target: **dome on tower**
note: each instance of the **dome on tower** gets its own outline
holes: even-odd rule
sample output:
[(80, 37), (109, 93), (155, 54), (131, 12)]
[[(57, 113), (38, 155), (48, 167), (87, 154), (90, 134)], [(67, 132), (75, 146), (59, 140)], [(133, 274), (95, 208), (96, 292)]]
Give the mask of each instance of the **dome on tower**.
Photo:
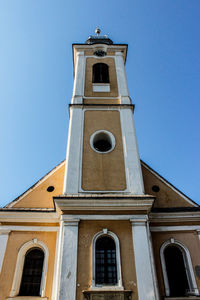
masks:
[(114, 43), (113, 42), (108, 36), (109, 35), (100, 35), (101, 31), (99, 27), (98, 26), (95, 30), (96, 35), (90, 35), (86, 41), (85, 43), (88, 44), (106, 44), (110, 45)]

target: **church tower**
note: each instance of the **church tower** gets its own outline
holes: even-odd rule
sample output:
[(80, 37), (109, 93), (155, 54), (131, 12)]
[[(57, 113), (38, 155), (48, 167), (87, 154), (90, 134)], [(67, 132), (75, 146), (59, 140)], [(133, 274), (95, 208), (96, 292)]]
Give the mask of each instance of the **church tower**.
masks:
[(0, 210), (0, 300), (160, 300), (169, 300), (182, 299), (199, 300), (200, 282), (200, 207), (139, 158), (133, 116), (134, 108), (128, 90), (125, 68), (127, 44), (115, 44), (97, 28), (95, 36), (90, 36), (84, 44), (73, 44), (74, 78), (73, 95), (69, 106), (70, 120), (66, 160), (58, 165), (21, 195)]
[(73, 44), (74, 82), (73, 94), (69, 108), (70, 114), (70, 119), (63, 195), (54, 198), (56, 205), (62, 212), (62, 227), (60, 257), (61, 267), (59, 271), (60, 277), (59, 300), (73, 300), (82, 298), (94, 300), (107, 299), (112, 295), (117, 300), (129, 299), (130, 294), (138, 294), (138, 300), (156, 299), (156, 289), (153, 259), (148, 226), (148, 214), (153, 202), (153, 197), (144, 194), (144, 187), (133, 118), (134, 106), (129, 95), (125, 67), (127, 48), (127, 44), (115, 44), (105, 35), (100, 35), (100, 29), (96, 28), (96, 36), (90, 36), (85, 44)]

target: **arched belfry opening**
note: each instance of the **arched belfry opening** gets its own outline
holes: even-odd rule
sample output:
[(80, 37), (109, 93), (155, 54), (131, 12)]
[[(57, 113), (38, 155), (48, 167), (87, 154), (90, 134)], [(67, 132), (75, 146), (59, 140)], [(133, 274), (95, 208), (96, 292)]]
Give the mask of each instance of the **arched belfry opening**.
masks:
[(97, 63), (93, 65), (92, 82), (95, 83), (109, 83), (109, 68), (107, 64), (103, 63)]
[(186, 259), (183, 251), (178, 247), (174, 245), (169, 245), (171, 246), (166, 247), (164, 251), (164, 255), (165, 261), (168, 280), (170, 293), (170, 296), (178, 297), (185, 296), (188, 294), (189, 289), (189, 285), (188, 278), (186, 270), (187, 270), (186, 263)]

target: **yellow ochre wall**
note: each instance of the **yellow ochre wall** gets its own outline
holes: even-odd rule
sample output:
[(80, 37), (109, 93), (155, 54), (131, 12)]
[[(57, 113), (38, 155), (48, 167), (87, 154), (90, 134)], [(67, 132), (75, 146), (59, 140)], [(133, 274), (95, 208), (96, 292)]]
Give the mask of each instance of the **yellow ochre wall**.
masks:
[[(109, 161), (112, 153), (112, 159), (116, 158), (120, 163), (123, 170), (117, 180), (119, 185), (119, 178), (121, 178), (121, 189), (125, 189), (126, 185), (125, 181), (124, 166), (123, 158), (119, 160), (123, 152), (121, 140), (120, 116), (118, 111), (86, 111), (85, 126), (84, 135), (85, 133), (85, 139), (83, 147), (83, 152), (88, 150), (88, 152), (85, 158), (90, 160), (88, 164), (84, 161), (84, 173), (88, 176), (88, 180), (91, 180), (91, 174), (89, 170), (93, 167), (95, 172), (99, 170), (89, 163), (94, 159), (93, 154), (95, 157), (95, 165), (96, 161), (97, 153), (93, 151), (89, 145), (89, 136), (96, 130), (105, 129), (111, 132), (116, 136), (117, 146), (111, 153), (100, 155), (104, 161)], [(57, 167), (48, 175), (34, 186), (30, 188), (27, 192), (12, 203), (12, 207), (17, 208), (54, 208), (53, 197), (62, 194), (63, 190), (63, 186), (65, 166), (65, 161), (59, 166)], [(153, 207), (190, 207), (195, 206), (186, 200), (179, 194), (164, 183), (144, 166), (142, 166), (142, 171), (145, 189), (145, 193), (157, 196)], [(156, 193), (152, 191), (152, 186), (157, 184), (160, 188), (160, 191)], [(51, 185), (55, 187), (54, 191), (49, 193), (46, 189)], [(90, 112), (93, 116), (90, 121)], [(116, 174), (112, 174), (113, 180)], [(102, 124), (104, 124), (103, 129)], [(109, 121), (112, 120), (112, 123)], [(103, 122), (99, 120), (103, 120)], [(96, 166), (98, 166), (98, 162)]]
[(129, 221), (81, 221), (79, 225), (79, 234), (78, 257), (77, 284), (81, 285), (77, 287), (77, 299), (82, 299), (82, 291), (90, 288), (92, 277), (92, 240), (94, 236), (105, 228), (117, 235), (120, 245), (121, 262), (122, 276), (122, 283), (125, 289), (133, 291), (132, 300), (138, 300), (137, 289), (137, 284), (135, 266), (135, 261), (133, 249), (132, 232), (131, 225)]
[[(39, 182), (23, 196), (19, 200), (14, 203), (13, 207), (18, 208), (54, 208), (53, 197), (62, 194), (63, 190), (64, 173), (65, 169), (65, 163), (62, 163), (61, 165), (56, 168), (54, 173), (53, 171), (49, 177), (48, 174), (46, 180), (44, 177), (44, 181)], [(50, 186), (54, 186), (54, 189), (55, 188), (53, 192), (48, 192), (47, 189)]]
[[(142, 171), (144, 183), (145, 191), (146, 195), (147, 194), (155, 195), (156, 197), (155, 204), (154, 202), (154, 207), (182, 207), (190, 207), (195, 206), (189, 202), (183, 198), (183, 197), (168, 186), (163, 182), (156, 176), (146, 168), (147, 167), (142, 166)], [(159, 192), (153, 192), (152, 190), (152, 186), (155, 185), (159, 186), (160, 190)]]
[(52, 287), (54, 270), (55, 249), (56, 243), (56, 232), (20, 232), (15, 231), (10, 233), (7, 245), (7, 247), (0, 277), (0, 300), (6, 300), (10, 293), (12, 286), (13, 280), (16, 264), (18, 252), (21, 247), (27, 242), (31, 241), (32, 239), (36, 238), (44, 243), (47, 247), (49, 251), (48, 265), (47, 270), (47, 276), (46, 283), (45, 296), (50, 300), (51, 300)]
[[(103, 190), (107, 191), (122, 190), (126, 189), (126, 184), (125, 171), (123, 150), (121, 128), (120, 119), (120, 115), (119, 111), (96, 110), (89, 110), (84, 113), (84, 124), (83, 147), (82, 170), (82, 188), (89, 191), (96, 190)], [(115, 137), (116, 141), (116, 145), (113, 151), (106, 153), (101, 154), (96, 152), (91, 148), (90, 143), (90, 137), (96, 130), (106, 130), (111, 132)]]
[(158, 280), (158, 284), (160, 291), (160, 295), (163, 296), (165, 295), (163, 276), (161, 265), (160, 253), (160, 249), (163, 243), (172, 238), (184, 244), (188, 249), (190, 253), (191, 258), (194, 272), (198, 288), (199, 290), (200, 288), (200, 279), (196, 276), (195, 271), (195, 267), (196, 265), (200, 265), (200, 255), (199, 257), (200, 249), (200, 243), (197, 232), (195, 231), (182, 231), (180, 232), (166, 232), (168, 233), (160, 232), (153, 232), (152, 234), (152, 238), (156, 268), (157, 276)]

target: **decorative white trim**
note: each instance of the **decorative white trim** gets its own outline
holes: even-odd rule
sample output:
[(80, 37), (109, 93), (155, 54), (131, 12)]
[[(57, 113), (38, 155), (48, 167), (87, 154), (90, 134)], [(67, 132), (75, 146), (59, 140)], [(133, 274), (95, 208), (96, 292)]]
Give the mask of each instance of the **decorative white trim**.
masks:
[(138, 300), (156, 300), (157, 296), (156, 287), (154, 283), (154, 275), (151, 264), (152, 264), (150, 249), (147, 231), (147, 223), (148, 217), (144, 215), (145, 216), (138, 217), (131, 220), (132, 226), (132, 231), (133, 245), (135, 260), (137, 280), (138, 294)]
[[(99, 131), (95, 131), (90, 137), (90, 145), (93, 150), (98, 153), (103, 154), (111, 152), (115, 147), (115, 143), (116, 144), (114, 135), (110, 132), (106, 130), (97, 130)], [(98, 151), (98, 150), (94, 148), (93, 143), (94, 145), (94, 140), (97, 135), (101, 134), (102, 133), (108, 136), (111, 143), (111, 149), (108, 149), (110, 150), (104, 152)]]
[(42, 241), (38, 241), (36, 238), (24, 244), (19, 250), (17, 260), (14, 277), (12, 287), (12, 289), (10, 293), (10, 297), (14, 297), (18, 295), (19, 292), (23, 269), (25, 257), (26, 254), (29, 249), (37, 247), (42, 249), (44, 252), (44, 258), (42, 275), (40, 289), (40, 293), (41, 297), (45, 297), (45, 291), (47, 272), (48, 260), (49, 252), (47, 247)]
[(0, 274), (1, 272), (2, 267), (5, 254), (7, 245), (8, 238), (9, 236), (10, 230), (5, 229), (1, 228), (0, 229)]
[(161, 266), (162, 266), (163, 277), (164, 281), (166, 296), (170, 296), (170, 289), (169, 284), (166, 267), (165, 259), (164, 255), (164, 251), (166, 247), (172, 244), (178, 247), (181, 251), (182, 252), (185, 266), (185, 269), (187, 277), (190, 290), (193, 294), (194, 295), (199, 295), (199, 292), (197, 286), (192, 263), (189, 251), (185, 245), (181, 242), (172, 238), (170, 238), (170, 239), (163, 243), (160, 249)]
[[(122, 283), (121, 266), (120, 251), (119, 240), (116, 234), (106, 229), (103, 229), (103, 230), (99, 232), (93, 237), (92, 244), (92, 278), (91, 289), (100, 290), (104, 290), (102, 289), (109, 290), (117, 290), (121, 289), (122, 290), (124, 289)], [(112, 286), (104, 286), (96, 285), (95, 280), (95, 264), (96, 260), (95, 253), (95, 248), (97, 239), (102, 236), (109, 236), (114, 240), (116, 248), (116, 259), (117, 273), (117, 277), (118, 281), (116, 285)]]

